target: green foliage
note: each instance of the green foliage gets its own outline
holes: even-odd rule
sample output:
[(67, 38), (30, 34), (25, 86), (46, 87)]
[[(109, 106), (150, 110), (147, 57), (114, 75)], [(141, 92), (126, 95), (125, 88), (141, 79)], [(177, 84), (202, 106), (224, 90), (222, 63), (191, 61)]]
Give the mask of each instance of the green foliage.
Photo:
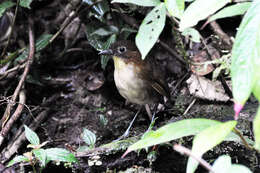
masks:
[(243, 105), (246, 102), (252, 91), (256, 96), (260, 95), (256, 92), (259, 87), (256, 82), (260, 80), (259, 69), (260, 63), (260, 53), (259, 49), (260, 45), (260, 39), (259, 35), (260, 31), (260, 17), (259, 13), (260, 7), (260, 2), (255, 0), (244, 17), (240, 25), (236, 36), (234, 45), (232, 51), (232, 57), (231, 71), (233, 91), (233, 95), (236, 103)]
[(27, 157), (19, 155), (20, 156), (17, 156), (8, 163), (7, 167), (9, 167), (17, 163), (24, 162), (29, 162), (30, 161)]
[(86, 144), (90, 146), (90, 148), (94, 148), (94, 146), (96, 142), (96, 135), (92, 132), (89, 130), (85, 128), (84, 127), (83, 132), (81, 135), (82, 138)]
[(142, 55), (142, 58), (143, 60), (151, 49), (158, 39), (159, 36), (163, 29), (165, 24), (166, 14), (166, 8), (164, 3), (161, 3), (161, 4), (157, 6), (146, 16), (141, 25), (139, 28), (138, 35), (137, 33), (136, 40), (136, 44)]
[(185, 4), (184, 5), (184, 0), (164, 0), (165, 2), (166, 7), (171, 16), (179, 18), (181, 18), (182, 14), (183, 15)]
[[(111, 35), (105, 43), (103, 48), (106, 49), (108, 49), (112, 43), (114, 43), (116, 39), (116, 34), (112, 34), (114, 35)], [(102, 55), (101, 58), (101, 66), (104, 70), (108, 62), (109, 58), (110, 57), (106, 55)]]
[[(185, 5), (184, 0), (165, 0), (163, 4), (156, 0), (139, 1), (133, 0), (115, 0), (111, 3), (131, 3), (136, 5), (145, 6), (155, 6), (153, 10), (149, 12), (143, 21), (136, 36), (136, 44), (138, 48), (142, 55), (142, 59), (144, 59), (158, 39), (160, 34), (164, 28), (166, 12), (165, 7), (171, 16), (175, 17), (180, 19), (179, 28), (183, 35), (187, 36), (187, 35), (191, 36), (191, 40), (195, 42), (200, 42), (200, 35), (198, 31), (190, 27), (194, 26), (200, 21), (205, 19), (223, 7), (227, 4), (231, 2), (231, 0), (210, 0), (212, 1), (204, 0), (199, 0), (192, 2), (185, 10)], [(252, 3), (249, 2), (242, 3), (233, 5), (226, 7), (218, 12), (213, 17), (209, 19), (211, 21), (222, 18), (227, 17), (243, 14)], [(159, 14), (160, 12), (160, 18), (156, 13), (156, 9)]]
[(9, 1), (5, 1), (1, 3), (0, 4), (0, 18), (2, 16), (7, 9), (12, 7), (16, 4), (14, 3), (13, 2), (8, 0)]
[[(206, 152), (222, 142), (232, 130), (236, 125), (237, 122), (235, 121), (228, 121), (228, 122), (217, 124), (205, 129), (195, 136), (194, 140), (193, 141), (192, 152), (195, 156), (200, 157)], [(191, 157), (189, 157), (187, 167), (187, 173), (194, 173), (198, 165), (198, 162)]]
[(42, 149), (34, 149), (33, 152), (34, 156), (41, 162), (42, 167), (45, 167), (47, 163), (47, 154), (46, 150)]
[(20, 0), (20, 4), (19, 5), (26, 8), (30, 9), (30, 5), (33, 0)]
[(38, 135), (28, 127), (25, 125), (24, 124), (25, 131), (25, 135), (27, 139), (31, 144), (35, 145), (39, 145), (40, 143), (40, 141)]
[(82, 132), (81, 137), (83, 140), (87, 145), (80, 146), (77, 150), (79, 152), (80, 152), (88, 150), (95, 148), (96, 139), (96, 135), (92, 132), (89, 130), (85, 128), (83, 130), (83, 134)]
[(245, 2), (243, 3), (238, 3), (224, 8), (212, 16), (208, 19), (209, 22), (219, 19), (223, 18), (230, 17), (238, 15), (243, 15), (248, 9), (251, 5), (253, 3), (249, 2)]
[(255, 140), (255, 143), (254, 148), (258, 150), (259, 152), (260, 150), (260, 109), (259, 107), (257, 113), (253, 122), (253, 128)]
[[(215, 127), (217, 125), (221, 125), (222, 123), (218, 121), (205, 119), (185, 119), (187, 120), (183, 120), (168, 124), (162, 127), (155, 131), (150, 131), (140, 140), (128, 148), (127, 153), (136, 150), (149, 147), (155, 145), (167, 142), (187, 136), (195, 135), (210, 127)], [(239, 141), (235, 134), (229, 132), (228, 131), (229, 136), (225, 139), (228, 140)]]
[(186, 28), (191, 27), (197, 24), (199, 21), (204, 19), (210, 15), (214, 13), (218, 10), (225, 6), (228, 3), (232, 1), (230, 0), (197, 0), (190, 4), (184, 12), (181, 18), (179, 26), (180, 31), (182, 31)]
[(194, 42), (198, 42), (199, 44), (200, 40), (200, 36), (201, 38), (200, 34), (196, 29), (192, 28), (186, 28), (182, 33), (182, 35), (186, 36), (190, 36), (191, 38), (190, 39)]
[(67, 150), (62, 148), (47, 148), (49, 149), (45, 149), (46, 154), (47, 158), (47, 162), (49, 161), (53, 161), (68, 162), (72, 163), (73, 162), (78, 162), (74, 155)]
[[(91, 10), (90, 16), (93, 16), (101, 21), (105, 21), (104, 18), (104, 14), (108, 12), (109, 10), (109, 6), (107, 1), (103, 1), (94, 5), (93, 6)], [(82, 1), (88, 4), (89, 5), (91, 5), (96, 1), (92, 0), (84, 0)]]
[[(49, 34), (44, 34), (40, 36), (36, 41), (35, 48), (36, 46), (36, 53), (38, 53), (48, 45), (50, 40), (51, 39), (53, 35)], [(29, 49), (30, 48), (26, 48), (20, 56), (15, 59), (15, 64), (19, 63), (17, 62), (22, 62), (28, 57)]]
[(219, 173), (252, 173), (248, 168), (242, 165), (237, 164), (233, 164), (232, 165), (230, 156), (224, 155), (223, 155), (219, 157), (214, 163), (212, 167), (212, 170), (213, 168), (214, 172)]
[[(24, 156), (17, 156), (8, 163), (8, 167), (13, 165), (13, 164), (22, 162), (26, 162), (30, 163), (33, 168), (36, 160), (37, 162), (38, 160), (41, 164), (41, 168), (44, 168), (49, 161), (56, 161), (73, 163), (74, 162), (78, 162), (74, 155), (68, 151), (64, 149), (60, 148), (56, 148), (42, 149), (41, 147), (45, 145), (47, 142), (40, 144), (40, 141), (38, 135), (28, 127), (24, 124), (25, 131), (25, 135), (27, 139), (30, 143), (27, 147), (34, 148), (29, 152), (24, 154)], [(34, 160), (33, 156), (35, 156), (35, 160)]]
[(148, 6), (146, 7), (152, 6), (156, 6), (160, 4), (160, 0), (113, 0), (112, 3), (129, 3), (142, 6)]

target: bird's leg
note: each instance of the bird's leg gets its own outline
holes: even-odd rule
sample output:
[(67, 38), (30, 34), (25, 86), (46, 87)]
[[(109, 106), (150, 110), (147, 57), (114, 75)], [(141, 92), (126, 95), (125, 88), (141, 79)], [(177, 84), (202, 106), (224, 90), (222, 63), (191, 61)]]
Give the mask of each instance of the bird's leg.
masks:
[(145, 108), (150, 120), (152, 120), (153, 116), (151, 112), (150, 108), (148, 104), (145, 104)]
[(117, 139), (113, 141), (115, 142), (125, 138), (129, 135), (130, 130), (136, 118), (140, 112), (142, 108), (141, 106), (138, 111), (135, 115), (131, 122), (130, 123), (130, 124), (127, 129), (122, 136), (121, 136)]

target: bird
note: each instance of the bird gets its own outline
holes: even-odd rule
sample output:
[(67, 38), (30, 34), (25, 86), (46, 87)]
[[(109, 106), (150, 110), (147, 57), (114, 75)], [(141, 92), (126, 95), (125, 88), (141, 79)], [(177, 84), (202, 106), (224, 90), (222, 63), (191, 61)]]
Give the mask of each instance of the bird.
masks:
[[(163, 98), (165, 95), (170, 101), (170, 92), (161, 68), (156, 64), (154, 60), (150, 54), (142, 61), (141, 54), (134, 42), (127, 40), (121, 40), (123, 41), (118, 41), (112, 44), (109, 49), (103, 50), (98, 54), (103, 55), (111, 55), (114, 62), (115, 71), (114, 69), (114, 78), (115, 84), (121, 96), (125, 98), (128, 102), (140, 105), (144, 105), (151, 121), (153, 117), (149, 108), (149, 104), (163, 102)], [(135, 117), (131, 123), (135, 120), (136, 117), (140, 110), (140, 108)]]

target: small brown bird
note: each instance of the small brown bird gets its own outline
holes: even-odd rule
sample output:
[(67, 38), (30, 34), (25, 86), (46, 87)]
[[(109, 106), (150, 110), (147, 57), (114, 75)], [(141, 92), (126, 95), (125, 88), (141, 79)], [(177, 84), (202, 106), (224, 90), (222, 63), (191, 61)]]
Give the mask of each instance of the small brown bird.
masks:
[(101, 51), (99, 54), (104, 55), (112, 55), (114, 63), (115, 69), (114, 74), (114, 78), (116, 86), (119, 92), (127, 101), (141, 105), (145, 105), (148, 114), (151, 120), (152, 116), (148, 104), (156, 103), (160, 102), (165, 95), (168, 99), (170, 98), (168, 86), (165, 80), (164, 81), (164, 76), (160, 68), (153, 60), (149, 55), (143, 60), (141, 59), (141, 55), (138, 49), (134, 43), (130, 41), (119, 41), (113, 44), (112, 44), (110, 49)]

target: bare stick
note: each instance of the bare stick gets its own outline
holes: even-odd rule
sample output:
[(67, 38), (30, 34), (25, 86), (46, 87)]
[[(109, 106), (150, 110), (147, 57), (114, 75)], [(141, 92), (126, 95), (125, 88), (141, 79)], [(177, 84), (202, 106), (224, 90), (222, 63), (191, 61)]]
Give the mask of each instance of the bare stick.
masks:
[(191, 152), (191, 150), (181, 145), (177, 144), (176, 143), (173, 147), (173, 149), (182, 154), (184, 154), (191, 157), (197, 161), (205, 168), (210, 171), (210, 172), (215, 173), (212, 168), (210, 164), (205, 161), (205, 160), (200, 157), (198, 157)]
[(13, 94), (9, 104), (8, 104), (4, 114), (1, 121), (2, 125), (2, 127), (3, 129), (5, 125), (9, 118), (12, 107), (13, 107), (19, 93), (25, 81), (27, 75), (29, 71), (30, 65), (32, 64), (34, 56), (35, 50), (34, 38), (33, 29), (33, 22), (31, 18), (29, 18), (29, 52), (28, 57), (24, 71), (20, 80)]
[(235, 133), (239, 136), (242, 141), (242, 142), (245, 146), (247, 149), (254, 150), (254, 148), (249, 144), (241, 133), (237, 128), (234, 128), (233, 131)]
[(219, 36), (221, 40), (231, 48), (233, 43), (229, 36), (224, 32), (220, 26), (216, 21), (212, 21), (211, 23), (210, 21), (210, 25), (212, 29), (215, 33), (216, 34)]
[(4, 139), (10, 130), (14, 122), (19, 118), (22, 111), (23, 111), (24, 105), (26, 101), (26, 97), (25, 92), (24, 90), (21, 90), (19, 94), (19, 104), (16, 109), (11, 118), (10, 119), (2, 129), (0, 133), (0, 146), (1, 146), (4, 140)]
[[(58, 35), (60, 35), (65, 28), (70, 24), (77, 15), (79, 12), (81, 6), (80, 6), (74, 11), (72, 11), (62, 24), (61, 27), (58, 32), (56, 32), (54, 36), (49, 40), (49, 43), (51, 43), (56, 39)], [(95, 5), (103, 1), (104, 0), (101, 0), (97, 1), (92, 4), (85, 9), (88, 10), (94, 6)], [(84, 9), (83, 11), (85, 11)]]
[[(21, 133), (17, 139), (13, 142), (2, 152), (0, 153), (3, 153), (4, 158), (2, 162), (2, 163), (5, 162), (11, 158), (17, 151), (21, 145), (26, 139), (25, 136), (25, 132)], [(31, 124), (29, 127), (30, 129), (35, 130), (47, 116), (49, 111), (49, 109), (47, 109), (40, 113)]]

